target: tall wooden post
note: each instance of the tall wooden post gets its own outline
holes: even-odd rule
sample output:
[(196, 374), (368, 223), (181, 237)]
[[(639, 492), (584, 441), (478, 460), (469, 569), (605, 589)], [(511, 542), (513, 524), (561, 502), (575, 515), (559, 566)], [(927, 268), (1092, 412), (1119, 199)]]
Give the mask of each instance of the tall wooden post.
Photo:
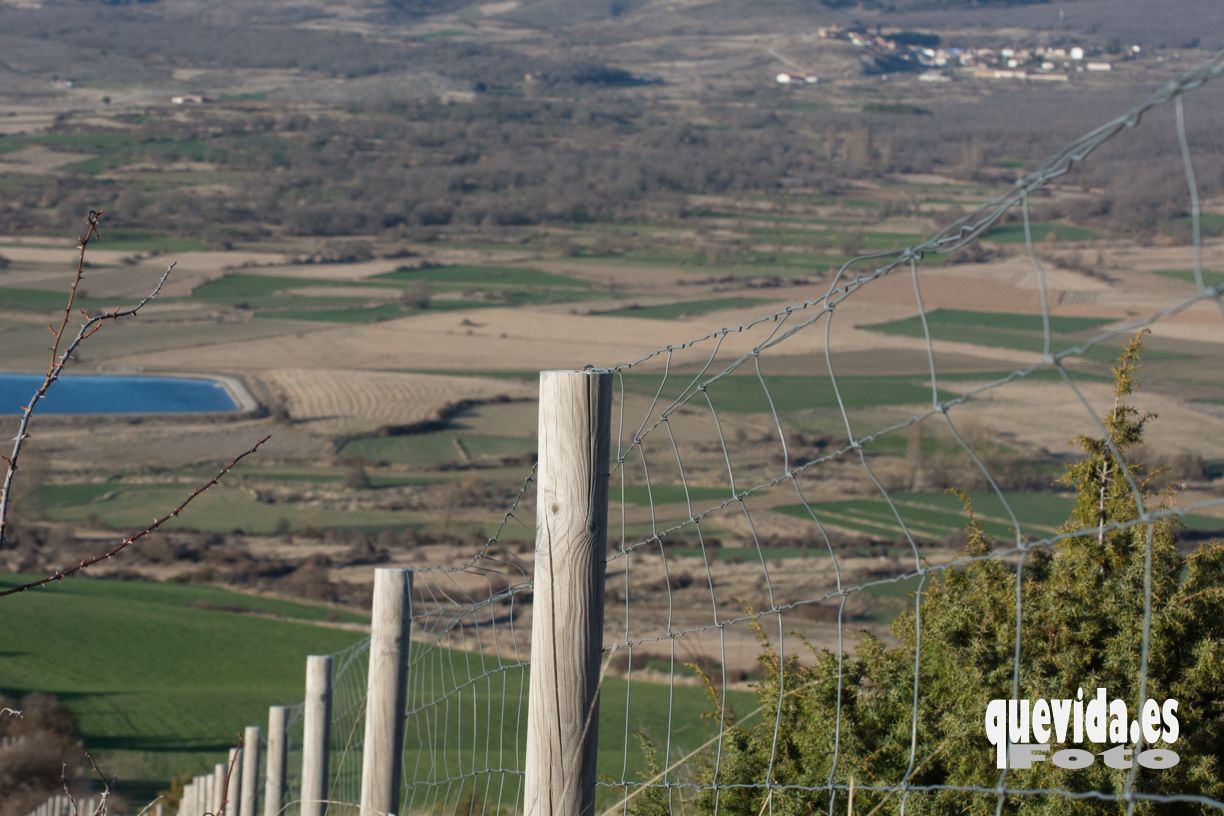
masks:
[(537, 482), (537, 523), (524, 810), (533, 816), (590, 816), (594, 813), (598, 711), (597, 691), (601, 664), (612, 379), (607, 370), (541, 372), (540, 389)]
[(273, 706), (269, 708), (268, 729), (268, 742), (265, 777), (264, 816), (281, 816), (284, 805), (284, 799), (287, 763), (288, 736), (287, 731), (287, 706)]
[(257, 726), (247, 726), (244, 731), (243, 754), (241, 760), (242, 770), (239, 799), (237, 805), (236, 816), (257, 816), (256, 811), (258, 794), (261, 729)]
[(307, 659), (301, 787), (301, 805), (300, 816), (323, 816), (327, 794), (330, 732), (332, 658), (328, 656), (311, 656)]
[(382, 568), (375, 571), (368, 678), (367, 706), (364, 737), (361, 794), (361, 816), (379, 816), (396, 813), (399, 808), (408, 655), (410, 647), (412, 576), (411, 570)]

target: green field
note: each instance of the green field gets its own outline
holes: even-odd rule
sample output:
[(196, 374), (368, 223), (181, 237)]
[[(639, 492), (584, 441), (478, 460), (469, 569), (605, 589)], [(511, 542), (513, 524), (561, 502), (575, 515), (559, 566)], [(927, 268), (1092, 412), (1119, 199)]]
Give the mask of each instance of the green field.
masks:
[(506, 287), (563, 288), (586, 289), (591, 287), (591, 283), (583, 279), (525, 267), (477, 266), (456, 265), (414, 269), (404, 268), (375, 276), (373, 280), (385, 280), (399, 282), (425, 281), (433, 283)]
[[(1167, 269), (1165, 270), (1156, 270), (1155, 274), (1168, 278), (1184, 282), (1192, 285), (1196, 285), (1194, 270), (1190, 269)], [(1224, 273), (1203, 269), (1203, 279), (1206, 286), (1218, 286), (1224, 283)]]
[[(308, 624), (329, 619), (360, 622), (361, 617), (324, 608), (255, 597), (209, 587), (83, 578), (5, 599), (5, 626), (0, 628), (0, 690), (11, 695), (37, 690), (59, 695), (78, 713), (85, 744), (118, 779), (120, 792), (151, 794), (173, 775), (211, 768), (244, 725), (265, 723), (269, 704), (292, 704), (302, 698), (305, 656), (341, 651), (361, 639), (361, 634)], [(428, 641), (414, 644), (410, 672), (405, 767), (423, 781), (493, 767), (522, 768), (527, 672), (512, 653), (497, 657), (433, 646)], [(673, 752), (688, 752), (715, 734), (716, 723), (700, 715), (710, 710), (702, 688), (690, 685), (668, 686), (608, 676), (602, 685), (599, 771), (619, 779), (625, 760), (626, 706), (629, 726), (628, 778), (639, 778), (646, 768), (634, 734), (641, 732), (661, 746), (667, 740), (670, 721)], [(359, 707), (364, 674), (358, 662), (354, 678), (337, 667), (333, 747), (343, 745)], [(756, 708), (753, 694), (736, 690), (728, 698), (741, 716)], [(0, 586), (11, 586), (23, 578), (0, 573)], [(665, 659), (651, 658), (651, 666), (671, 668)], [(690, 675), (679, 656), (675, 672)]]
[[(771, 400), (775, 409), (781, 413), (809, 410), (837, 409), (838, 403), (830, 378), (789, 375), (765, 375), (768, 398), (755, 374), (733, 374), (715, 381), (708, 386), (707, 393), (717, 411), (742, 414), (769, 413)], [(930, 384), (920, 376), (846, 376), (837, 376), (837, 383), (841, 398), (848, 409), (881, 406), (930, 404), (931, 398)], [(660, 378), (651, 374), (624, 374), (625, 389), (629, 392), (653, 397), (659, 388)], [(692, 375), (672, 374), (663, 388), (661, 400), (674, 400), (692, 381)], [(697, 410), (708, 410), (707, 399), (697, 392), (686, 404)], [(941, 399), (950, 399), (954, 394), (941, 391)]]
[(669, 320), (698, 316), (711, 312), (735, 309), (744, 309), (770, 302), (766, 299), (738, 297), (740, 298), (725, 298), (679, 302), (647, 306), (635, 305), (598, 313), (607, 316), (617, 316)]
[[(67, 300), (66, 291), (13, 287), (0, 287), (0, 309), (54, 313), (58, 311), (61, 317)], [(79, 308), (94, 308), (104, 305), (112, 306), (115, 304), (88, 297), (78, 297), (75, 302)]]
[[(950, 493), (897, 491), (889, 494), (908, 530), (916, 539), (939, 540), (965, 528), (966, 520), (959, 498)], [(811, 502), (811, 508), (822, 523), (887, 540), (902, 539), (901, 528), (891, 508), (882, 496), (828, 502)], [(1072, 497), (1068, 494), (1033, 492), (1004, 492), (1007, 502), (1019, 521), (1023, 535), (1031, 541), (1049, 536), (1067, 519), (1072, 507)], [(1014, 541), (1015, 533), (1003, 504), (992, 491), (971, 493), (976, 514), (986, 532), (1005, 544)], [(1198, 532), (1224, 532), (1224, 518), (1192, 515), (1185, 519), (1186, 528)], [(812, 517), (802, 505), (787, 505), (774, 508), (775, 512), (806, 520)]]
[[(1058, 241), (1082, 241), (1095, 239), (1097, 235), (1096, 231), (1086, 227), (1073, 226), (1065, 224), (1040, 222), (1030, 224), (1030, 230), (1033, 242), (1045, 241), (1052, 233)], [(995, 226), (982, 236), (982, 240), (1010, 244), (1026, 242), (1023, 223), (1009, 223)]]
[[(1043, 351), (1043, 323), (1041, 315), (973, 311), (950, 309), (936, 309), (925, 315), (932, 339), (967, 343), (1035, 352)], [(1109, 319), (1057, 316), (1050, 316), (1051, 345), (1054, 351), (1073, 345), (1089, 336), (1089, 332), (1111, 323)], [(915, 317), (858, 327), (886, 334), (920, 338), (925, 335), (921, 317)], [(1113, 349), (1093, 349), (1112, 357), (1117, 355)]]
[[(618, 478), (614, 478), (610, 486), (610, 499), (612, 504), (620, 503), (622, 497), (626, 503), (639, 505), (684, 504), (686, 500), (686, 491), (684, 486), (679, 484), (653, 484), (648, 487), (642, 484), (627, 484), (622, 488)], [(691, 485), (687, 486), (687, 496), (693, 503), (702, 502), (702, 506), (725, 499), (731, 499), (731, 493), (728, 487), (705, 487)]]
[[(5, 626), (0, 627), (0, 688), (10, 695), (36, 691), (58, 694), (78, 714), (87, 747), (99, 753), (108, 770), (124, 781), (146, 780), (159, 787), (176, 772), (208, 768), (234, 740), (235, 733), (247, 724), (266, 722), (268, 706), (302, 698), (304, 656), (343, 649), (362, 635), (308, 624), (332, 618), (360, 621), (356, 616), (323, 608), (248, 596), (210, 587), (90, 579), (86, 576), (3, 600)], [(9, 586), (19, 582), (15, 575), (1, 574), (0, 585)], [(243, 611), (278, 616), (286, 620), (256, 619)]]

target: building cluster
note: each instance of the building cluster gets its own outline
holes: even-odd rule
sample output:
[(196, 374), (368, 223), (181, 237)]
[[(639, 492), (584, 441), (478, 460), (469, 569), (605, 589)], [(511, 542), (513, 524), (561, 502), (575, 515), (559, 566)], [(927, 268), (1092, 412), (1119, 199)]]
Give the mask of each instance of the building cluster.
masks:
[(954, 75), (966, 75), (982, 79), (1018, 79), (1043, 81), (1067, 81), (1071, 73), (1112, 71), (1116, 62), (1139, 58), (1144, 51), (1138, 43), (1122, 49), (1106, 58), (1096, 50), (1080, 46), (956, 47), (934, 44), (938, 37), (918, 34), (884, 34), (834, 25), (817, 29), (821, 39), (845, 41), (865, 51), (877, 66), (886, 67), (892, 72), (910, 71), (918, 72), (922, 81), (949, 82)]

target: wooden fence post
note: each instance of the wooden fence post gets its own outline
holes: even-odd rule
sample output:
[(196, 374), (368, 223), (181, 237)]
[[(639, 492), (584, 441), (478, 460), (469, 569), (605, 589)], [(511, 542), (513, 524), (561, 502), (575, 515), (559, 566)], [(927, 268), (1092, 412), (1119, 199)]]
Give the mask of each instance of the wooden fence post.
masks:
[(407, 670), (410, 646), (412, 570), (393, 568), (375, 569), (368, 676), (368, 686), (361, 787), (361, 816), (383, 816), (398, 812), (401, 781)]
[(228, 782), (225, 792), (225, 816), (233, 816), (240, 811), (240, 799), (242, 768), (241, 757), (237, 756), (239, 749), (232, 747), (229, 751), (227, 767), (229, 774)]
[(540, 372), (536, 546), (532, 616), (531, 663), (525, 783), (525, 812), (534, 816), (590, 816), (594, 813), (598, 714), (598, 691), (602, 643), (612, 378), (607, 370)]
[(244, 731), (244, 736), (240, 793), (237, 811), (238, 816), (256, 816), (258, 792), (261, 729), (257, 726), (247, 726)]
[(205, 786), (205, 801), (204, 806), (207, 812), (216, 814), (224, 797), (226, 785), (225, 779), (228, 768), (228, 763), (217, 763)]
[(273, 706), (269, 708), (268, 727), (268, 747), (267, 751), (264, 811), (264, 816), (280, 816), (284, 807), (284, 798), (287, 763), (287, 706)]
[(301, 805), (300, 816), (323, 816), (327, 796), (330, 734), (332, 661), (331, 656), (311, 656), (307, 658), (301, 785)]

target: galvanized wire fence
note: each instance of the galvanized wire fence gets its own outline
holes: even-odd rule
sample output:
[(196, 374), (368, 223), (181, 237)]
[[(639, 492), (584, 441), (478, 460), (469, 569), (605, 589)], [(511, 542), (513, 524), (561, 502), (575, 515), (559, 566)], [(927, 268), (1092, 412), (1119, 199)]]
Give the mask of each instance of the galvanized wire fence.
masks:
[[(1224, 53), (1185, 74), (1133, 109), (1084, 135), (998, 196), (918, 245), (856, 257), (831, 276), (823, 294), (758, 319), (663, 348), (612, 369), (616, 387), (603, 668), (599, 714), (599, 809), (611, 813), (992, 812), (1203, 812), (1224, 810), (1224, 794), (1190, 774), (1175, 788), (1135, 762), (1111, 776), (1054, 776), (1054, 784), (1024, 784), (1030, 778), (953, 752), (974, 744), (989, 756), (981, 722), (929, 722), (941, 695), (956, 695), (957, 683), (933, 674), (946, 633), (925, 631), (928, 595), (976, 566), (993, 564), (1006, 631), (994, 685), (1014, 699), (1037, 694), (1074, 697), (1075, 689), (1033, 689), (1026, 589), (1062, 544), (1136, 530), (1134, 681), (1127, 702), (1140, 704), (1149, 696), (1154, 617), (1163, 608), (1153, 564), (1168, 522), (1212, 514), (1224, 501), (1212, 493), (1156, 498), (1111, 435), (1109, 368), (1129, 339), (1144, 328), (1191, 345), (1224, 341), (1224, 288), (1207, 268), (1194, 146), (1205, 143), (1187, 119), (1186, 96), (1224, 74)], [(533, 581), (531, 560), (502, 539), (507, 523), (531, 527), (533, 475), (527, 476), (495, 535), (465, 564), (415, 569), (401, 796), (401, 813), (519, 813), (522, 802)], [(1176, 147), (1165, 159), (1186, 180), (1189, 241), (1167, 253), (1187, 267), (1189, 284), (1147, 287), (1143, 315), (1062, 315), (1053, 294), (1070, 286), (1032, 214), (1057, 182), (1104, 144), (1141, 126), (1168, 129)], [(1102, 460), (1124, 484), (1134, 516), (1069, 526), (1070, 499), (1023, 488), (1053, 475), (1012, 473), (1008, 447), (1052, 445), (1076, 434), (1100, 438)], [(944, 260), (1010, 219), (1022, 236), (1027, 283), (1027, 318), (996, 316), (965, 330), (980, 293), (947, 282)], [(357, 813), (367, 643), (336, 656), (329, 813)], [(943, 465), (941, 479), (972, 497), (983, 538), (962, 547), (961, 501), (921, 468), (934, 457)], [(870, 731), (859, 716), (872, 695), (887, 695), (895, 719)], [(830, 713), (799, 745), (789, 732), (807, 711)], [(995, 370), (966, 364), (968, 339), (1002, 362)], [(1219, 419), (1201, 413), (1202, 431), (1183, 423), (1181, 447), (1195, 447), (1184, 435), (1219, 431)], [(1147, 365), (1171, 364), (1178, 352), (1157, 346)], [(894, 685), (880, 689), (871, 661), (890, 670)], [(880, 339), (873, 358), (864, 355), (864, 331)], [(974, 269), (989, 290), (991, 268)]]

